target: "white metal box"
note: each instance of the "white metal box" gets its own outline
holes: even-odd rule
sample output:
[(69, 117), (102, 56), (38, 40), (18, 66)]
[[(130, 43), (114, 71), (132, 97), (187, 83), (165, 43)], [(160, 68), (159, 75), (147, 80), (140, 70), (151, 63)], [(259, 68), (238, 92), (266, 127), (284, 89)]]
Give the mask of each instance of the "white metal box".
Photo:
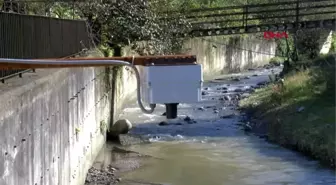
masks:
[(144, 66), (141, 71), (141, 78), (142, 84), (141, 83), (142, 96), (144, 102), (151, 104), (156, 104), (179, 103), (193, 103), (201, 101), (201, 94), (203, 78), (202, 73), (202, 67), (199, 63), (194, 65), (187, 65), (165, 66)]

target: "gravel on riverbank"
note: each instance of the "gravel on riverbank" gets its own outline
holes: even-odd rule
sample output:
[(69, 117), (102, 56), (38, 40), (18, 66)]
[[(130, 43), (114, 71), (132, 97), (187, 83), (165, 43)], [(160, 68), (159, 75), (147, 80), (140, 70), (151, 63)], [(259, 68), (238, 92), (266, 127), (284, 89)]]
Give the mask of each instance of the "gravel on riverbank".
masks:
[[(121, 184), (125, 183), (129, 185), (147, 185), (151, 185), (154, 183), (148, 183), (137, 181), (132, 182), (126, 179), (119, 178), (123, 173), (132, 171), (137, 169), (143, 166), (145, 162), (145, 160), (150, 159), (163, 160), (163, 159), (148, 155), (143, 154), (133, 151), (122, 148), (122, 146), (112, 146), (114, 147), (104, 150), (105, 154), (103, 155), (109, 156), (112, 160), (103, 161), (97, 160), (96, 161), (93, 167), (91, 167), (88, 171), (85, 182), (85, 185), (108, 185)], [(128, 142), (128, 144), (139, 144), (139, 142)], [(134, 139), (135, 135), (128, 136)], [(128, 138), (126, 135), (122, 136)]]
[(121, 179), (116, 177), (115, 175), (116, 169), (110, 165), (105, 169), (98, 169), (94, 167), (91, 167), (88, 171), (85, 182), (85, 185), (110, 185), (117, 184)]

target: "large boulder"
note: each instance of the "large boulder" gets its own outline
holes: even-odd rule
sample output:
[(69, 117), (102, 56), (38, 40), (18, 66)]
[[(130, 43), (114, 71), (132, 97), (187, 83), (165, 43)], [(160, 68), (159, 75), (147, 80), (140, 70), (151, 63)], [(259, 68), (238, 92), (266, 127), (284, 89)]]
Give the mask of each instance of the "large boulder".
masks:
[(117, 136), (121, 134), (126, 134), (132, 129), (132, 125), (130, 121), (126, 119), (122, 119), (120, 120), (119, 120), (113, 124), (110, 130), (110, 134), (113, 136)]

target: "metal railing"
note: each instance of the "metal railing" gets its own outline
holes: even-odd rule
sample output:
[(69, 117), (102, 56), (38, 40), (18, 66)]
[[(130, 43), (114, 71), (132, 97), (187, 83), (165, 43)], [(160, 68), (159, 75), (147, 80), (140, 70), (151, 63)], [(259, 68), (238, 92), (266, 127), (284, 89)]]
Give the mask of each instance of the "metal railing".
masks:
[(3, 84), (5, 82), (5, 78), (6, 79), (16, 76), (22, 77), (22, 73), (28, 72), (33, 70), (34, 69), (23, 70), (17, 69), (13, 70), (15, 69), (11, 70), (0, 70), (0, 80)]
[[(231, 32), (227, 32), (227, 30), (246, 30), (242, 32), (248, 32), (248, 28), (262, 27), (260, 26), (267, 27), (267, 25), (278, 26), (289, 24), (296, 29), (306, 28), (304, 24), (311, 24), (317, 22), (315, 27), (319, 26), (318, 23), (320, 21), (331, 22), (331, 29), (335, 23), (336, 15), (336, 4), (334, 0), (296, 0), (292, 1), (288, 0), (283, 2), (260, 4), (251, 4), (235, 6), (212, 8), (202, 8), (189, 10), (182, 13), (193, 26), (191, 34), (195, 36), (199, 36), (201, 35), (206, 36), (208, 32), (217, 32), (219, 35), (224, 34), (234, 34)], [(171, 18), (175, 18), (179, 16), (174, 16), (174, 12), (170, 12)]]

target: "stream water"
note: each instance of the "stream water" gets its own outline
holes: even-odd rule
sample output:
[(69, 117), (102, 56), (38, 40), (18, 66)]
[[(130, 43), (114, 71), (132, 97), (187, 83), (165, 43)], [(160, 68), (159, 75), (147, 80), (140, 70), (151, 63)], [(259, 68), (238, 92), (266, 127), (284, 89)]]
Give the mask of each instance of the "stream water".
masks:
[[(225, 119), (221, 118), (223, 115), (236, 114), (235, 107), (227, 100), (220, 100), (222, 96), (233, 94), (239, 91), (245, 91), (260, 82), (267, 80), (271, 70), (262, 69), (241, 74), (233, 74), (233, 76), (251, 76), (238, 81), (228, 80), (211, 81), (203, 84), (207, 92), (203, 97), (203, 101), (195, 104), (179, 104), (179, 118), (169, 125), (161, 126), (157, 123), (165, 120), (165, 116), (160, 115), (165, 111), (164, 106), (158, 106), (154, 114), (148, 115), (142, 113), (136, 104), (130, 106), (123, 112), (123, 117), (129, 119), (136, 127), (130, 132), (151, 137), (152, 144), (134, 145), (126, 149), (156, 157), (143, 159), (140, 164), (136, 163), (134, 168), (141, 166), (140, 168), (129, 172), (121, 173), (122, 180), (119, 184), (151, 184), (178, 185), (332, 185), (336, 183), (334, 171), (321, 167), (316, 161), (310, 160), (297, 153), (269, 143), (255, 135), (246, 133), (237, 124), (239, 116), (229, 116)], [(113, 161), (118, 161), (116, 158), (103, 157), (102, 163), (109, 164)], [(111, 150), (108, 145), (100, 155), (111, 156)], [(183, 121), (187, 115), (197, 123)], [(273, 69), (277, 72), (281, 69)], [(252, 76), (257, 72), (258, 76)], [(150, 183), (139, 183), (141, 182), (152, 182)]]

